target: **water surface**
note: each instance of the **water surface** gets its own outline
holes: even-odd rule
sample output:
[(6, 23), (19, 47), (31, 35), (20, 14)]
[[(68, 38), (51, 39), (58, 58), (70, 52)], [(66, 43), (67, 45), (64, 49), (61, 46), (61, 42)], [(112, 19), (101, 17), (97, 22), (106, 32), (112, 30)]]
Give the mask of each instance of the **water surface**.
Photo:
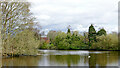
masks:
[(38, 56), (25, 56), (10, 58), (6, 58), (2, 59), (2, 65), (5, 66), (118, 66), (118, 61), (120, 61), (120, 57), (119, 59), (118, 56), (119, 58), (118, 51), (89, 51), (73, 50), (39, 50), (40, 55)]

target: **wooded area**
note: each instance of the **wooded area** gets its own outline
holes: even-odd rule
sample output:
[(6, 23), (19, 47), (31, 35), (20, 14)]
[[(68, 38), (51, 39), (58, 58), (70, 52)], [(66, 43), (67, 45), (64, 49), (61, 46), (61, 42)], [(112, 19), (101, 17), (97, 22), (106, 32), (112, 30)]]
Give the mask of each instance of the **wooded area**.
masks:
[(72, 50), (70, 49), (74, 50), (78, 49), (93, 50), (118, 50), (118, 34), (116, 32), (114, 33), (107, 34), (106, 30), (104, 28), (100, 29), (97, 33), (93, 25), (91, 24), (90, 28), (89, 26), (88, 32), (85, 32), (84, 35), (81, 35), (78, 31), (74, 31), (72, 32), (68, 27), (68, 29), (67, 33), (60, 31), (54, 32), (56, 31), (49, 31), (48, 35), (47, 35), (50, 40), (50, 44), (48, 44), (44, 41), (43, 40), (41, 47), (40, 45), (40, 49), (55, 49), (70, 50), (68, 49)]

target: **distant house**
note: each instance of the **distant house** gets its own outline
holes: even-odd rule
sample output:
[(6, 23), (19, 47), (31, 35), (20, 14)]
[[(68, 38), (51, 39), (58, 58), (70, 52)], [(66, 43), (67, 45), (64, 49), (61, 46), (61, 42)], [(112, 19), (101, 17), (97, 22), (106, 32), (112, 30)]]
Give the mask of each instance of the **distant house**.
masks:
[(46, 43), (49, 43), (50, 42), (49, 38), (45, 35), (43, 37), (42, 35), (40, 39), (43, 40), (41, 39), (45, 40)]

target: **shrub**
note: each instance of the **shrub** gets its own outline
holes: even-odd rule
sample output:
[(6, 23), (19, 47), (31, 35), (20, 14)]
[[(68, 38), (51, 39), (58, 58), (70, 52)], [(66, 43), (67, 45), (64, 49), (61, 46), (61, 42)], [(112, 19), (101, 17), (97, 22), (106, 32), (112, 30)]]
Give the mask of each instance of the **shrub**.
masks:
[(37, 54), (37, 50), (39, 43), (39, 41), (37, 40), (35, 40), (34, 33), (33, 32), (26, 29), (26, 30), (21, 31), (21, 32), (16, 34), (16, 36), (12, 37), (8, 37), (6, 41), (3, 43), (6, 43), (2, 45), (3, 47), (3, 53), (7, 53), (8, 54), (13, 52), (13, 54), (22, 55), (22, 54), (29, 55), (36, 55)]
[(92, 49), (102, 50), (100, 49), (105, 50), (118, 50), (118, 36), (115, 34), (109, 34), (105, 36), (104, 35), (100, 36), (97, 36), (97, 42), (94, 42), (92, 46), (89, 48)]

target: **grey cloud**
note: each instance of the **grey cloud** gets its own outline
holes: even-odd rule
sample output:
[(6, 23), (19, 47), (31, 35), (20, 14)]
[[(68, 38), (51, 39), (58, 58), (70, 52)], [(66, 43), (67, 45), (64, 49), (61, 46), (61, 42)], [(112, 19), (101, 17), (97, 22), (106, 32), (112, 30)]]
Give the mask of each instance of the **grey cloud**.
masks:
[[(72, 25), (73, 30), (77, 30), (82, 31), (78, 29), (81, 27), (77, 25), (82, 25), (81, 29), (86, 30), (91, 23), (94, 24), (98, 25), (97, 26), (106, 28), (108, 32), (113, 31), (117, 31), (116, 27), (118, 26), (118, 19), (117, 12), (114, 11), (117, 11), (118, 7), (117, 6), (119, 0), (103, 0), (105, 1), (97, 0), (38, 0), (34, 1), (30, 0), (32, 3), (31, 10), (37, 18), (37, 19), (40, 23), (40, 24), (43, 28), (43, 30), (47, 30), (48, 33), (48, 30), (60, 30), (65, 31), (67, 26), (70, 25)], [(106, 25), (109, 24), (109, 27)], [(113, 26), (114, 24), (114, 28)]]

